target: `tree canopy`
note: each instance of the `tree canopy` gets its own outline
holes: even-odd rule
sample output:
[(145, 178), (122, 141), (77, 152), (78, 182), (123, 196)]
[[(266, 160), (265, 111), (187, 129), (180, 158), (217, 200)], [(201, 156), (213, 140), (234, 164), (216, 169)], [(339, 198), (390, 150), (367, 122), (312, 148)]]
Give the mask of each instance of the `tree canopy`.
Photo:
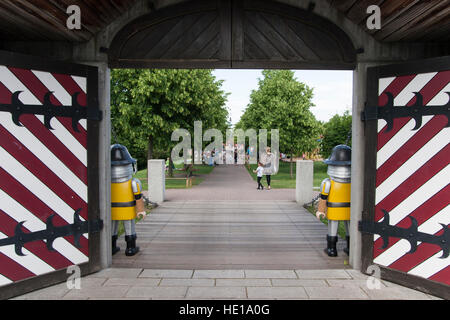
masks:
[(133, 156), (137, 158), (141, 164), (145, 164), (145, 159), (169, 157), (172, 146), (177, 142), (171, 142), (171, 134), (175, 129), (184, 128), (193, 133), (194, 121), (203, 121), (203, 128), (216, 128), (224, 132), (229, 126), (228, 120), (228, 109), (224, 106), (228, 95), (221, 90), (222, 81), (217, 81), (210, 70), (162, 69), (118, 69), (111, 72), (111, 115), (113, 128), (119, 142), (128, 146)]
[(250, 98), (250, 102), (236, 127), (244, 129), (252, 128), (259, 129), (267, 129), (270, 134), (270, 129), (279, 129), (280, 142), (280, 152), (295, 155), (311, 151), (317, 146), (317, 141), (319, 124), (309, 109), (314, 106), (312, 102), (313, 90), (303, 83), (298, 81), (294, 78), (294, 72), (287, 70), (265, 70), (262, 72), (263, 78), (259, 80), (258, 89), (252, 91)]
[(336, 114), (326, 123), (324, 124), (323, 133), (323, 138), (321, 144), (321, 154), (323, 158), (328, 158), (330, 155), (332, 150), (336, 145), (343, 144), (347, 143), (347, 145), (351, 146), (351, 135), (352, 117), (347, 110), (343, 115)]

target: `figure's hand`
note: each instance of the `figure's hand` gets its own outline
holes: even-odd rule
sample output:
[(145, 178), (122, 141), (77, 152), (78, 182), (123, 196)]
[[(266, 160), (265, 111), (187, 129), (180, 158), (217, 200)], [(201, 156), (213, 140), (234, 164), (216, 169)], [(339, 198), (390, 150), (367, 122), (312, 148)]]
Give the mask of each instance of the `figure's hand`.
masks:
[(325, 218), (326, 217), (325, 213), (318, 211), (316, 213), (316, 218), (320, 220), (321, 218)]
[(137, 215), (138, 219), (139, 218), (145, 219), (146, 215), (146, 212), (144, 211), (140, 212), (138, 212)]

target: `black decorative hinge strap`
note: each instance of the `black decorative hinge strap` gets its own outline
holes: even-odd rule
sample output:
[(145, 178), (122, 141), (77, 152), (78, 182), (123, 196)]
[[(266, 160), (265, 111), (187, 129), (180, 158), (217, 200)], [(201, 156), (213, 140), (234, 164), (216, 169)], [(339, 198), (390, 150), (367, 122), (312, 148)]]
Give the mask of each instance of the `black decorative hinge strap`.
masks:
[(44, 115), (44, 124), (46, 128), (53, 129), (50, 124), (51, 119), (54, 117), (67, 117), (72, 119), (72, 127), (74, 131), (79, 132), (78, 122), (82, 119), (102, 121), (102, 112), (97, 108), (81, 106), (78, 102), (77, 99), (80, 92), (75, 92), (72, 96), (72, 106), (59, 106), (52, 104), (50, 98), (53, 92), (49, 91), (44, 95), (44, 101), (42, 105), (25, 105), (20, 101), (19, 96), (22, 91), (15, 91), (12, 95), (10, 104), (0, 104), (0, 111), (10, 112), (12, 116), (12, 121), (18, 126), (23, 126), (20, 122), (20, 115), (25, 114)]
[[(393, 122), (395, 118), (401, 118), (410, 117), (415, 120), (415, 127), (411, 130), (418, 130), (422, 125), (422, 120), (424, 116), (439, 115), (443, 115), (447, 117), (447, 123), (446, 127), (450, 127), (450, 100), (448, 101), (446, 105), (438, 106), (425, 106), (423, 103), (423, 96), (418, 92), (414, 92), (416, 99), (415, 105), (409, 106), (394, 106), (394, 98), (392, 92), (385, 92), (388, 98), (387, 102), (383, 107), (366, 105), (365, 110), (362, 112), (361, 117), (362, 121), (381, 119), (384, 119), (387, 123), (387, 132), (392, 130), (393, 126)], [(449, 97), (450, 98), (450, 92), (446, 92)]]
[(411, 226), (408, 228), (402, 228), (395, 226), (389, 225), (390, 219), (389, 214), (386, 210), (382, 210), (384, 217), (383, 221), (379, 222), (369, 221), (359, 221), (359, 231), (370, 234), (377, 234), (383, 239), (383, 246), (379, 249), (386, 249), (389, 245), (389, 238), (391, 237), (403, 239), (407, 240), (410, 244), (410, 251), (407, 253), (414, 253), (417, 249), (418, 243), (420, 242), (433, 244), (439, 246), (443, 252), (441, 258), (443, 259), (449, 257), (450, 230), (447, 225), (441, 224), (443, 232), (440, 236), (424, 233), (418, 231), (418, 222), (414, 217), (408, 216), (411, 221)]
[(37, 241), (46, 241), (47, 250), (54, 251), (53, 244), (54, 240), (61, 237), (74, 236), (74, 246), (80, 248), (81, 246), (79, 242), (81, 236), (86, 233), (92, 233), (99, 232), (103, 227), (103, 220), (81, 221), (79, 213), (82, 209), (79, 209), (74, 212), (74, 223), (62, 226), (54, 226), (53, 223), (54, 214), (48, 217), (46, 221), (46, 229), (34, 232), (27, 233), (23, 232), (22, 227), (25, 221), (18, 223), (15, 228), (14, 236), (0, 240), (0, 246), (14, 245), (16, 254), (20, 256), (24, 256), (22, 249), (26, 243)]

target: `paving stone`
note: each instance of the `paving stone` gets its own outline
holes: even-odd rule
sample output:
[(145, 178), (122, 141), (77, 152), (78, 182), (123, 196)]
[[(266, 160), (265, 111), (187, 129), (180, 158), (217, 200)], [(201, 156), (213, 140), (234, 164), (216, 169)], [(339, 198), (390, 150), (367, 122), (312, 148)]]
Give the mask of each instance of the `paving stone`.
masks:
[(245, 274), (246, 278), (297, 278), (297, 277), (296, 273), (292, 270), (245, 270)]
[(347, 269), (345, 270), (353, 279), (360, 280), (364, 280), (368, 278), (369, 276), (362, 273), (358, 270), (352, 269)]
[(302, 299), (308, 299), (307, 295), (304, 288), (300, 287), (247, 287), (247, 293), (249, 299)]
[(140, 268), (119, 268), (113, 267), (115, 268), (110, 268), (104, 269), (96, 273), (87, 276), (87, 278), (137, 278), (142, 271), (142, 269)]
[(254, 287), (263, 286), (271, 286), (271, 284), (270, 279), (250, 279), (246, 278), (248, 279), (216, 279), (216, 285), (217, 287), (222, 286), (231, 286), (229, 287), (236, 286), (245, 287), (250, 286)]
[(186, 298), (191, 298), (212, 299), (243, 299), (247, 297), (245, 287), (189, 287), (187, 293)]
[(83, 298), (87, 297), (88, 298), (120, 298), (125, 297), (126, 292), (130, 289), (126, 286), (110, 286), (108, 287), (98, 287), (92, 288), (72, 289), (63, 297), (68, 299), (73, 298), (79, 298), (77, 297)]
[[(367, 280), (345, 279), (327, 279), (328, 284), (332, 287), (356, 287), (367, 288)], [(380, 284), (380, 288), (385, 287), (382, 283), (381, 281)]]
[(127, 298), (165, 298), (169, 299), (180, 298), (184, 298), (186, 294), (187, 287), (152, 287), (134, 286), (129, 289), (126, 295)]
[(107, 279), (103, 286), (158, 286), (161, 280), (160, 278), (109, 278), (111, 279)]
[(360, 288), (352, 287), (354, 288), (336, 287), (305, 287), (306, 292), (309, 298), (314, 299), (368, 299), (367, 294)]
[(195, 270), (194, 273), (193, 278), (243, 278), (245, 277), (244, 270)]
[(63, 298), (69, 291), (65, 282), (61, 284), (55, 285), (50, 287), (34, 291), (14, 298), (12, 299), (16, 300), (58, 300)]
[(344, 270), (340, 269), (331, 269), (327, 270), (295, 270), (295, 271), (300, 279), (349, 279), (353, 278)]
[(144, 269), (140, 275), (139, 277), (142, 278), (191, 278), (194, 271), (195, 270), (180, 270), (172, 269), (174, 270), (158, 269)]
[(375, 289), (371, 290), (363, 287), (363, 289), (371, 299), (378, 300), (430, 300), (429, 296), (421, 292), (407, 288), (401, 287), (386, 287), (388, 288)]
[(214, 286), (215, 284), (215, 280), (213, 279), (176, 279), (170, 278), (172, 279), (162, 279), (161, 284), (160, 282), (159, 286)]
[(311, 279), (271, 279), (272, 284), (273, 286), (286, 287), (291, 287), (289, 286), (298, 287), (327, 287), (329, 286), (326, 282), (325, 280)]

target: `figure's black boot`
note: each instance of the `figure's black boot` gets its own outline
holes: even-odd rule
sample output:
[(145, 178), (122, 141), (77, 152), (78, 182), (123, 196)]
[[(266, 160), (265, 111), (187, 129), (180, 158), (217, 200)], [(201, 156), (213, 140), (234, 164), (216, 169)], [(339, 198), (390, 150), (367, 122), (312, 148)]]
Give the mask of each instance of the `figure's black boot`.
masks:
[(132, 256), (139, 252), (139, 247), (136, 247), (136, 240), (137, 236), (136, 235), (133, 235), (129, 236), (125, 236), (126, 244), (127, 242), (127, 247), (125, 253), (126, 256)]
[(349, 255), (350, 245), (350, 237), (348, 236), (346, 236), (346, 239), (347, 247), (343, 249), (344, 252), (348, 255)]
[(326, 252), (328, 256), (332, 257), (336, 257), (337, 255), (336, 242), (337, 244), (337, 236), (331, 236), (327, 235), (327, 247), (324, 251)]
[(117, 241), (118, 237), (117, 235), (113, 235), (112, 238), (112, 255), (116, 254), (119, 250), (120, 252), (120, 247), (117, 247)]

